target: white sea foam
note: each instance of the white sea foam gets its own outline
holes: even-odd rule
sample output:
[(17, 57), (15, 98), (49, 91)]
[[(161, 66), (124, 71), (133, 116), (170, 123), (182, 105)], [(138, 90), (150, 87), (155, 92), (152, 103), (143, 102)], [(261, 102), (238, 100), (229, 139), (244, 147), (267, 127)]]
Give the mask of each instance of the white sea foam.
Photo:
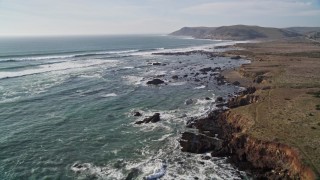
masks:
[(141, 84), (143, 79), (145, 79), (143, 77), (135, 76), (123, 76), (122, 78), (126, 80), (127, 83), (131, 85), (131, 84), (136, 85), (140, 85)]
[(19, 71), (5, 72), (0, 72), (0, 79), (7, 78), (17, 77), (30, 75), (44, 73), (49, 72), (66, 70), (73, 69), (85, 68), (89, 67), (94, 66), (105, 64), (114, 65), (119, 61), (115, 60), (100, 60), (92, 59), (94, 60), (78, 61), (74, 61), (64, 62), (47, 65), (41, 65), (36, 68)]
[(168, 85), (175, 86), (179, 86), (184, 85), (188, 82), (173, 82), (175, 83), (171, 83)]
[(102, 75), (100, 74), (94, 73), (96, 74), (83, 74), (78, 77), (87, 78), (102, 78)]
[(134, 69), (134, 67), (130, 66), (126, 66), (128, 67), (122, 67), (125, 69)]
[(221, 158), (211, 157), (211, 153), (201, 154), (193, 154), (182, 152), (181, 153), (179, 144), (176, 138), (169, 138), (165, 146), (162, 147), (165, 149), (159, 149), (155, 152), (150, 151), (150, 147), (148, 145), (140, 150), (144, 158), (137, 161), (131, 161), (119, 160), (123, 166), (123, 169), (116, 168), (110, 164), (102, 167), (96, 166), (90, 163), (76, 163), (70, 168), (75, 172), (77, 172), (79, 176), (84, 177), (87, 175), (91, 175), (100, 179), (110, 179), (114, 178), (121, 179), (125, 179), (129, 173), (133, 170), (138, 173), (132, 178), (139, 179), (194, 179), (196, 176), (200, 179), (234, 179), (236, 180), (246, 176), (245, 172), (240, 171), (234, 168), (231, 164), (227, 163), (227, 158)]
[(157, 70), (151, 69), (153, 70), (149, 70), (143, 73), (144, 78), (145, 77), (154, 76), (163, 76), (167, 74), (168, 72), (164, 70)]
[[(104, 53), (117, 54), (130, 53), (137, 52), (141, 50), (135, 49), (134, 50), (130, 50), (116, 51), (111, 51), (101, 52)], [(97, 54), (99, 54), (98, 52)]]
[(204, 85), (196, 87), (193, 89), (203, 89), (207, 87)]
[(74, 55), (48, 55), (44, 56), (35, 56), (19, 57), (15, 57), (3, 59), (0, 59), (0, 61), (6, 61), (10, 60), (21, 61), (26, 61), (35, 60), (33, 61), (40, 60), (57, 59), (62, 59), (74, 57)]
[(151, 54), (156, 53), (176, 53), (181, 52), (196, 51), (201, 50), (208, 51), (215, 51), (214, 48), (214, 47), (219, 46), (236, 45), (234, 44), (253, 42), (251, 41), (234, 41), (216, 40), (207, 40), (210, 41), (216, 42), (213, 44), (201, 45), (188, 47), (184, 48), (163, 49), (159, 49), (143, 52), (135, 52), (130, 54), (130, 55), (145, 56), (154, 56)]
[(10, 60), (21, 61), (26, 61), (35, 60), (33, 61), (39, 60), (58, 59), (64, 59), (68, 58), (81, 57), (99, 55), (118, 54), (125, 54), (125, 55), (136, 52), (138, 52), (141, 50), (135, 49), (131, 50), (127, 50), (111, 51), (106, 51), (90, 52), (78, 53), (74, 53), (62, 55), (56, 54), (58, 55), (33, 55), (35, 56), (29, 55), (30, 56), (26, 55), (25, 57), (14, 57), (10, 58), (0, 59), (0, 61), (6, 61)]
[(103, 97), (114, 97), (119, 96), (115, 93), (111, 93), (107, 94), (101, 96)]
[(6, 103), (13, 102), (21, 98), (21, 96), (15, 96), (17, 97), (9, 98), (1, 98), (0, 103)]
[(147, 180), (155, 180), (160, 178), (165, 175), (167, 166), (166, 164), (162, 163), (160, 166), (160, 167), (155, 168), (153, 174), (149, 175), (144, 178)]
[(79, 174), (81, 178), (82, 175), (83, 177), (84, 178), (89, 176), (87, 175), (95, 177), (99, 179), (123, 179), (124, 177), (124, 175), (119, 171), (118, 170), (111, 167), (105, 166), (107, 167), (102, 167), (96, 166), (90, 163), (78, 163), (78, 162), (71, 166), (71, 170)]
[(164, 135), (160, 138), (156, 140), (151, 140), (154, 141), (162, 141), (166, 139), (172, 135), (173, 134), (166, 134)]

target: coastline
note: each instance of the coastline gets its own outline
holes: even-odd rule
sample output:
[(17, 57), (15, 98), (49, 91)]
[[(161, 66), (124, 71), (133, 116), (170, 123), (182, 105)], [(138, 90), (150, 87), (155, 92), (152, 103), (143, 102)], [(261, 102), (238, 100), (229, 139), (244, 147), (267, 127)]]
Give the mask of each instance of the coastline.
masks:
[[(317, 61), (320, 53), (318, 44), (309, 42), (305, 40), (283, 40), (281, 41), (272, 41), (250, 44), (238, 44), (234, 46), (241, 50), (232, 50), (221, 53), (225, 56), (238, 56), (251, 60), (250, 64), (242, 65), (239, 69), (223, 71), (222, 74), (228, 82), (246, 87), (248, 90), (228, 100), (223, 104), (231, 109), (227, 110), (219, 109), (213, 112), (206, 118), (194, 120), (189, 126), (199, 130), (199, 134), (183, 134), (180, 143), (184, 151), (200, 153), (199, 149), (194, 150), (194, 146), (202, 147), (210, 138), (218, 136), (223, 142), (214, 142), (209, 149), (213, 151), (213, 156), (229, 156), (231, 161), (242, 170), (251, 171), (253, 178), (261, 178), (274, 179), (278, 178), (297, 179), (317, 179), (319, 175), (319, 153), (318, 144), (320, 137), (318, 120), (320, 116), (320, 112), (314, 109), (319, 100), (316, 96), (312, 97), (312, 93), (320, 92), (319, 75), (316, 75), (316, 70), (320, 65)], [(293, 119), (307, 113), (307, 119)], [(300, 106), (307, 101), (312, 101), (310, 105)], [(292, 68), (296, 76), (301, 78), (292, 78)], [(308, 69), (299, 61), (307, 62)], [(310, 74), (314, 76), (312, 80), (308, 80)], [(193, 139), (198, 140), (196, 144)], [(215, 126), (210, 128), (207, 126)]]

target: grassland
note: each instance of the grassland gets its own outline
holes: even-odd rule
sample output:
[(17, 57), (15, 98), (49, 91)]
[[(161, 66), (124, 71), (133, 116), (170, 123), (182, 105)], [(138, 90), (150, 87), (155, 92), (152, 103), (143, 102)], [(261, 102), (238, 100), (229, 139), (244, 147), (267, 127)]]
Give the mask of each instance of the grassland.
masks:
[[(244, 65), (238, 69), (224, 72), (224, 76), (231, 82), (238, 81), (244, 86), (255, 86), (260, 89), (254, 94), (259, 96), (259, 101), (249, 105), (236, 108), (231, 110), (233, 113), (242, 115), (249, 119), (253, 125), (248, 129), (247, 133), (253, 137), (262, 140), (282, 143), (290, 146), (298, 151), (304, 164), (310, 167), (319, 177), (320, 171), (320, 43), (299, 39), (301, 40), (287, 40), (256, 43), (240, 44), (236, 46), (243, 50), (229, 51), (225, 55), (241, 55), (251, 60), (252, 64)], [(260, 81), (256, 80), (260, 77)]]

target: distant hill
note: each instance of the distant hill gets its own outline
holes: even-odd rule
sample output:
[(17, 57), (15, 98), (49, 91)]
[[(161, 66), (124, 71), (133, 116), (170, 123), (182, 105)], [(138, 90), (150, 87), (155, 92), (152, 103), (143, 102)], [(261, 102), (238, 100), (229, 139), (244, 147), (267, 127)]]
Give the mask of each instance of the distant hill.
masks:
[(309, 33), (305, 36), (307, 36), (307, 38), (312, 39), (318, 41), (320, 40), (320, 31), (316, 32), (313, 32)]
[(185, 27), (181, 29), (170, 34), (170, 35), (181, 36), (191, 36), (196, 38), (211, 39), (234, 40), (243, 40), (266, 39), (279, 39), (295, 37), (302, 37), (306, 35), (305, 32), (309, 32), (309, 30), (317, 30), (317, 28), (306, 28), (302, 27), (290, 28), (286, 28), (282, 29), (278, 28), (263, 27), (257, 26), (235, 25), (231, 26), (211, 27)]
[(287, 30), (298, 33), (303, 34), (308, 34), (316, 32), (320, 32), (320, 27), (290, 27), (288, 28), (284, 28)]
[(291, 28), (286, 28), (287, 30), (298, 33), (305, 35), (307, 38), (312, 39), (318, 41), (320, 40), (320, 27), (289, 27)]
[(178, 36), (191, 36), (197, 38), (199, 38), (206, 34), (208, 34), (216, 29), (215, 27), (184, 27), (179, 30), (172, 33), (171, 34), (171, 35)]

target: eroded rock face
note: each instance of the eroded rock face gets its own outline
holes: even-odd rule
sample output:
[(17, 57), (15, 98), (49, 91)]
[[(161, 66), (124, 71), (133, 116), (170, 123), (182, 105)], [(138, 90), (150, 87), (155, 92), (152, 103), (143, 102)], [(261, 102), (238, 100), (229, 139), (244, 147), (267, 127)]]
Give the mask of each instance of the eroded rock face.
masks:
[(255, 87), (248, 87), (247, 89), (241, 92), (238, 96), (232, 97), (232, 98), (228, 100), (227, 105), (230, 108), (235, 108), (240, 106), (244, 106), (249, 104), (258, 102), (259, 98), (259, 96), (252, 94), (255, 93), (256, 89)]
[(213, 137), (219, 137), (222, 133), (221, 129), (216, 122), (216, 120), (224, 110), (220, 109), (219, 109), (212, 111), (207, 117), (199, 118), (191, 118), (187, 121), (187, 125), (185, 125), (189, 128), (194, 128), (198, 129), (200, 133)]
[(210, 150), (218, 150), (222, 149), (222, 141), (216, 138), (208, 136), (201, 134), (197, 134), (189, 132), (184, 132), (180, 140), (180, 144), (182, 148), (182, 151), (186, 152), (197, 153), (202, 153), (206, 152)]
[(315, 179), (312, 170), (305, 166), (301, 162), (298, 152), (292, 148), (286, 145), (275, 142), (271, 142), (258, 140), (244, 134), (242, 135), (238, 135), (234, 134), (229, 140), (229, 147), (232, 152), (231, 156), (233, 162), (237, 164), (242, 170), (250, 170), (255, 169), (254, 179)]
[(228, 102), (228, 105), (226, 105), (230, 108), (235, 108), (240, 106), (244, 106), (249, 104), (257, 102), (259, 98), (259, 96), (250, 94), (242, 96), (240, 96), (231, 98)]
[(240, 95), (244, 95), (251, 94), (255, 93), (256, 89), (256, 87), (247, 87), (249, 88), (245, 88), (247, 89), (245, 90), (240, 93)]
[[(250, 170), (253, 174), (253, 179), (315, 179), (315, 175), (312, 170), (302, 163), (298, 153), (295, 149), (283, 144), (255, 139), (246, 133), (248, 129), (252, 126), (252, 122), (240, 114), (235, 114), (228, 110), (218, 109), (208, 114), (208, 116), (201, 118), (190, 118), (187, 123), (187, 128), (196, 128), (198, 133), (187, 132), (183, 133), (180, 142), (183, 151), (194, 153), (202, 153), (212, 151), (211, 155), (215, 157), (222, 156), (226, 156), (230, 157), (231, 162), (235, 163), (240, 170)], [(226, 103), (231, 107), (236, 107), (253, 103), (258, 102), (258, 96), (254, 95), (256, 88), (250, 87)]]
[(260, 76), (262, 75), (255, 77), (253, 81), (254, 82), (259, 84), (263, 82), (264, 78), (264, 76)]
[(145, 120), (135, 122), (135, 124), (149, 123), (152, 122), (150, 123), (155, 123), (159, 121), (160, 121), (160, 113), (156, 113), (152, 116), (144, 119)]

